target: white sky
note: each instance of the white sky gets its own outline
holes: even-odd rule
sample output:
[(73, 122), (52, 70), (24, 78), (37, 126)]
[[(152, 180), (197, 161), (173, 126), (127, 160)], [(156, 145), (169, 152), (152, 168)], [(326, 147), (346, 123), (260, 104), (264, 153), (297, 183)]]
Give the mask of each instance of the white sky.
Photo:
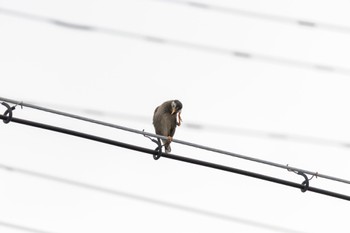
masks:
[[(211, 0), (196, 2), (214, 5), (210, 8), (197, 7), (182, 1), (125, 0), (121, 1), (96, 0), (82, 1), (0, 0), (0, 96), (34, 103), (153, 133), (152, 115), (156, 106), (169, 99), (179, 99), (183, 104), (183, 126), (177, 129), (175, 138), (346, 179), (350, 179), (348, 169), (350, 147), (345, 147), (343, 143), (350, 143), (350, 112), (348, 107), (350, 80), (350, 21), (348, 1), (251, 1)], [(154, 161), (151, 156), (82, 139), (11, 123), (0, 125), (2, 150), (0, 164), (22, 169), (15, 173), (0, 168), (0, 232), (10, 233), (21, 232), (69, 233), (78, 232), (214, 232), (334, 232), (349, 232), (347, 213), (350, 209), (347, 201), (287, 187), (247, 177), (164, 159)], [(14, 116), (64, 127), (150, 148), (156, 146), (142, 136), (60, 117), (26, 108), (14, 111)], [(302, 183), (302, 177), (286, 171), (172, 143), (173, 153), (214, 162)], [(311, 181), (312, 186), (350, 195), (350, 186), (318, 178)], [(92, 26), (95, 30), (78, 30), (49, 23), (47, 19)], [(298, 25), (297, 21), (314, 22), (316, 27)], [(162, 39), (164, 43), (146, 40), (145, 36)], [(234, 52), (249, 54), (251, 58), (233, 56)], [(102, 115), (93, 114), (87, 110), (102, 111)], [(202, 125), (202, 130), (192, 128), (194, 124)], [(287, 135), (287, 139), (267, 135)], [(331, 71), (316, 67), (330, 67)]]

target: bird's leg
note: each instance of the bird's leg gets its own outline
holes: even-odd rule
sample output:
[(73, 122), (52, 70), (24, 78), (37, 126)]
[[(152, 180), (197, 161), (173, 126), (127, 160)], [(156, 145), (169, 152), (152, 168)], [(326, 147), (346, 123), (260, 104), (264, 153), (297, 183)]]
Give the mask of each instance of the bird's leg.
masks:
[(181, 114), (180, 116), (181, 112), (179, 112), (178, 115), (179, 121), (177, 123), (178, 126), (180, 126), (182, 121)]
[(165, 153), (170, 153), (171, 151), (170, 143), (172, 142), (173, 138), (170, 136), (168, 136), (167, 139), (164, 144), (165, 149)]

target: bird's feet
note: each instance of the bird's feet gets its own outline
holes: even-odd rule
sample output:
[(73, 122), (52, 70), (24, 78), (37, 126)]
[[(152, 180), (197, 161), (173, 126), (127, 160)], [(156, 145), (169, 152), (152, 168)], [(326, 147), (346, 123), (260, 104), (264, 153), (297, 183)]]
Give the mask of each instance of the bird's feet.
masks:
[(168, 135), (167, 140), (164, 144), (165, 149), (165, 153), (167, 153), (167, 154), (171, 152), (170, 142), (171, 143), (173, 139), (173, 137), (169, 136)]
[(165, 153), (168, 154), (171, 152), (171, 148), (169, 144), (166, 148), (165, 146)]

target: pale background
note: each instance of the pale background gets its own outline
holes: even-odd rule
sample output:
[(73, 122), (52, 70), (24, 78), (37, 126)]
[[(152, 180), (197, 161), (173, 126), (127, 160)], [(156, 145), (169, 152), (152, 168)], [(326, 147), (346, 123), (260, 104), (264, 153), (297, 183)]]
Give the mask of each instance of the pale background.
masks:
[[(217, 0), (195, 1), (204, 5), (180, 1), (127, 0), (122, 1), (94, 0), (84, 1), (0, 0), (0, 96), (53, 108), (153, 133), (152, 117), (155, 107), (169, 99), (180, 99), (183, 104), (183, 125), (176, 131), (175, 138), (342, 178), (349, 179), (350, 149), (349, 101), (350, 97), (350, 27), (349, 2), (337, 0), (310, 1), (292, 0), (239, 1)], [(0, 164), (22, 169), (16, 172), (0, 168), (0, 232), (10, 233), (21, 232), (69, 233), (82, 232), (279, 232), (349, 232), (349, 202), (342, 200), (247, 177), (161, 158), (157, 162), (149, 155), (61, 134), (11, 123), (7, 125), (0, 123), (1, 154)], [(81, 131), (153, 149), (156, 145), (143, 136), (61, 117), (27, 108), (16, 108), (14, 116)], [(214, 162), (301, 183), (302, 177), (288, 171), (172, 143), (173, 153)], [(314, 178), (311, 182), (312, 186), (350, 195), (350, 185)], [(62, 22), (91, 27), (86, 30), (64, 26)]]

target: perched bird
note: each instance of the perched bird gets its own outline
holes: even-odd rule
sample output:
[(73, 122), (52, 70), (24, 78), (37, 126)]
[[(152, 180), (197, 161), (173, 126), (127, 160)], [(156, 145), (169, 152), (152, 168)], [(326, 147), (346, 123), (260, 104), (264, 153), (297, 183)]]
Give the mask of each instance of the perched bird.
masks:
[[(182, 103), (178, 100), (171, 100), (165, 102), (156, 108), (154, 112), (153, 119), (153, 123), (155, 130), (156, 134), (168, 137), (168, 139), (166, 140), (162, 139), (165, 150), (166, 153), (170, 153), (171, 149), (170, 144), (174, 135), (176, 127), (181, 125), (181, 121), (182, 121), (180, 114), (181, 114), (182, 107)], [(179, 119), (179, 121), (177, 121), (177, 120), (177, 115)]]

